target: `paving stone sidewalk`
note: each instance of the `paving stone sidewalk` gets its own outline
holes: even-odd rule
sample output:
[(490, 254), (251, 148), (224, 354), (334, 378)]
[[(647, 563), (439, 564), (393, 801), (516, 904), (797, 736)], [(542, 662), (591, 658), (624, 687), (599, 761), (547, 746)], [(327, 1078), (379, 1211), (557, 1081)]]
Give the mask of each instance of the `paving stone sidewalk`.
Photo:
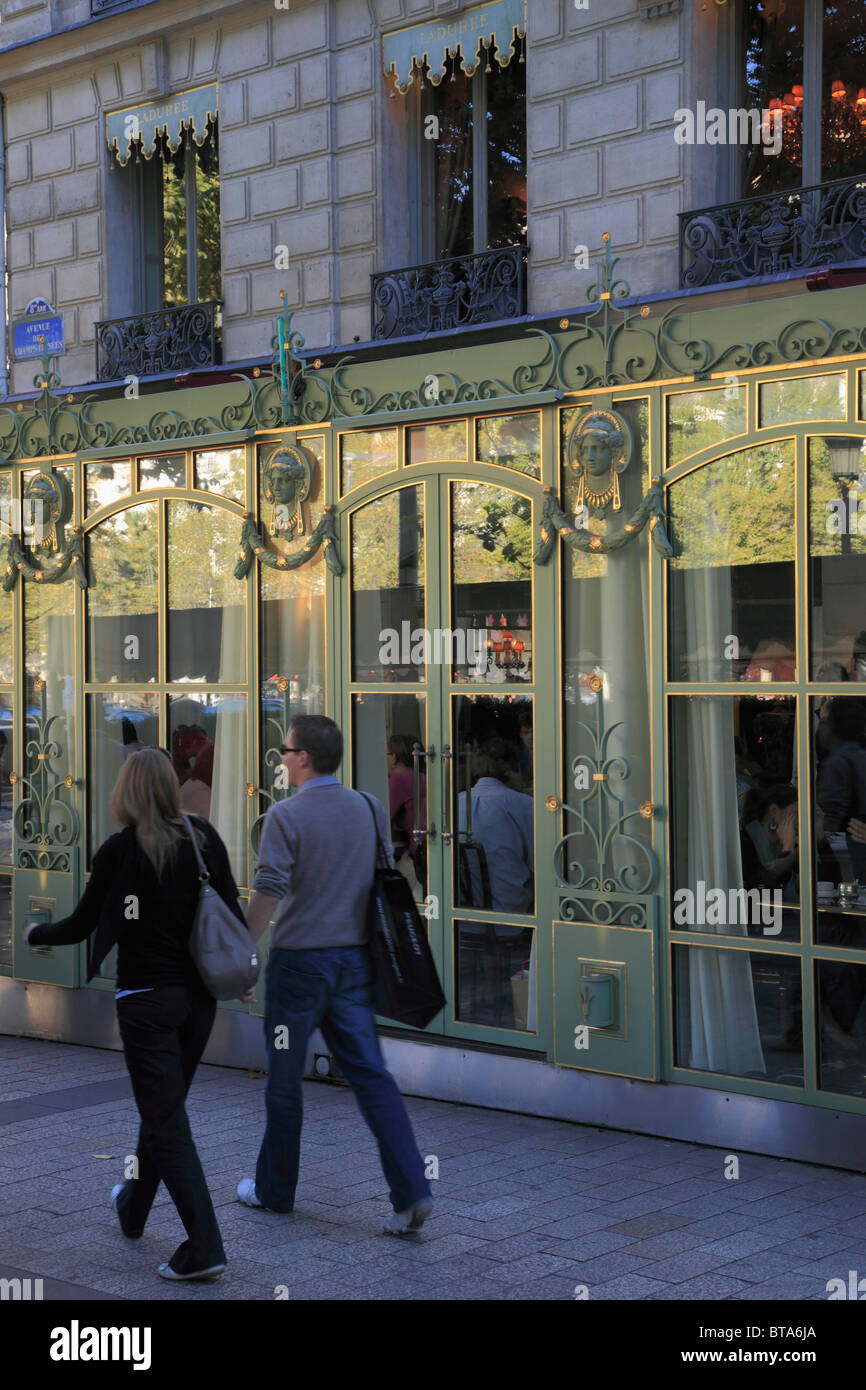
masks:
[(43, 1277), (45, 1298), (191, 1299), (274, 1299), (283, 1285), (290, 1299), (571, 1300), (581, 1285), (592, 1300), (826, 1300), (828, 1280), (866, 1272), (866, 1176), (782, 1160), (739, 1154), (739, 1180), (726, 1179), (724, 1150), (409, 1097), (407, 1103), (422, 1154), (438, 1159), (435, 1214), (418, 1237), (395, 1239), (380, 1232), (389, 1205), (374, 1143), (347, 1087), (307, 1081), (301, 1175), (295, 1213), (284, 1217), (247, 1210), (235, 1201), (237, 1179), (253, 1174), (263, 1123), (263, 1079), (213, 1065), (200, 1068), (187, 1107), (216, 1205), (229, 1260), (227, 1273), (214, 1285), (166, 1285), (154, 1271), (184, 1236), (175, 1211), (163, 1189), (141, 1241), (124, 1240), (109, 1206), (109, 1195), (137, 1134), (137, 1117), (120, 1053), (0, 1035), (0, 1277)]

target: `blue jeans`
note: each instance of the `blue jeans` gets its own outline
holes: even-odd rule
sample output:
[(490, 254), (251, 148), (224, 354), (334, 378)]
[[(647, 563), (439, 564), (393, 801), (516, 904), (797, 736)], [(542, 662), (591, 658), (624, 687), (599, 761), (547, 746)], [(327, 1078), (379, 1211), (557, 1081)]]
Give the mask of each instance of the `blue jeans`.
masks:
[(256, 1194), (265, 1207), (278, 1212), (292, 1211), (298, 1178), (302, 1114), (302, 1079), (309, 1037), (318, 1027), (352, 1089), (362, 1113), (377, 1142), (393, 1208), (402, 1212), (431, 1191), (401, 1094), (384, 1064), (374, 1020), (372, 964), (367, 946), (299, 950), (272, 949), (267, 966), (264, 1028), (269, 1060), (269, 1073), (266, 1091), (266, 1128), (256, 1168)]

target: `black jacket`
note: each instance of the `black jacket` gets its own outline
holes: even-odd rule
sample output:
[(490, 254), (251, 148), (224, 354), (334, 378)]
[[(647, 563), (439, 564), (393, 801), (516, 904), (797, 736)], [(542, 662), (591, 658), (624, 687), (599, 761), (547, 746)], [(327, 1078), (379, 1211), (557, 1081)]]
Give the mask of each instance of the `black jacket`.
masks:
[[(92, 980), (115, 943), (118, 947), (117, 985), (119, 990), (201, 983), (188, 949), (188, 939), (194, 920), (200, 885), (192, 843), (185, 834), (172, 861), (159, 878), (139, 844), (133, 826), (109, 837), (96, 853), (87, 887), (73, 912), (62, 921), (36, 926), (29, 939), (32, 945), (78, 943), (88, 938), (87, 981)], [(244, 919), (224, 844), (212, 825), (200, 817), (189, 817), (204, 839), (203, 856), (214, 888), (243, 923)]]
[(851, 740), (831, 751), (819, 765), (816, 782), (816, 799), (824, 814), (824, 830), (828, 833), (844, 831), (851, 817), (862, 819), (866, 814), (866, 749)]

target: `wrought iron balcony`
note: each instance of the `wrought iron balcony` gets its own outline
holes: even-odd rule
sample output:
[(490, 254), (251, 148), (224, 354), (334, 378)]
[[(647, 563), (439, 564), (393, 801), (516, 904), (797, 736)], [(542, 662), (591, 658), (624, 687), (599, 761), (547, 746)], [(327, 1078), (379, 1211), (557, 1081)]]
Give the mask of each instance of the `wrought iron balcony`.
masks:
[(221, 301), (210, 300), (112, 320), (100, 321), (95, 324), (97, 362), (96, 381), (117, 380), (132, 375), (139, 377), (214, 365), (220, 361), (219, 312)]
[(680, 215), (680, 286), (687, 288), (744, 280), (766, 275), (800, 271), (866, 258), (866, 175), (858, 177), (764, 195)]
[(371, 305), (372, 335), (374, 339), (394, 338), (498, 321), (519, 316), (525, 312), (526, 246), (517, 245), (371, 275)]
[(90, 0), (90, 10), (92, 18), (98, 17), (104, 14), (137, 8), (153, 2), (153, 0)]

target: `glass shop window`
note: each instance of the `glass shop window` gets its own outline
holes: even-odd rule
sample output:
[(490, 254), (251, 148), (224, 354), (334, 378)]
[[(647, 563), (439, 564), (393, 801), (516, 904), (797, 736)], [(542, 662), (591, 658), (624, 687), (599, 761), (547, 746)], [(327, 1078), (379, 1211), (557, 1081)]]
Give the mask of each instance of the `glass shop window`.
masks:
[(823, 681), (866, 681), (866, 604), (862, 601), (866, 586), (866, 441), (857, 438), (828, 436), (809, 439), (809, 512), (811, 637), (810, 670), (811, 678)]
[(790, 681), (795, 679), (794, 446), (790, 440), (738, 452), (690, 473), (671, 487), (669, 496), (675, 558), (670, 561), (670, 679), (680, 681)]

